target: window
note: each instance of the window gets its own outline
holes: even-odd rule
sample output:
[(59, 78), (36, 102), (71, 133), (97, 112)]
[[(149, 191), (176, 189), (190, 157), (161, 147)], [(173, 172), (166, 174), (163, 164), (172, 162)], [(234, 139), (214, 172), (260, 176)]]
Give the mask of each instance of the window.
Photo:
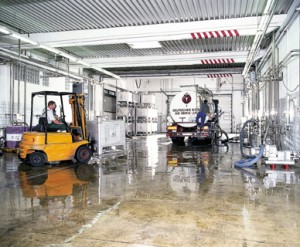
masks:
[(29, 83), (36, 84), (40, 84), (40, 71), (32, 68), (27, 67), (21, 64), (14, 64), (14, 79), (16, 80), (25, 81)]
[(49, 76), (47, 76), (47, 73), (43, 72), (42, 83), (43, 86), (45, 86), (49, 87)]

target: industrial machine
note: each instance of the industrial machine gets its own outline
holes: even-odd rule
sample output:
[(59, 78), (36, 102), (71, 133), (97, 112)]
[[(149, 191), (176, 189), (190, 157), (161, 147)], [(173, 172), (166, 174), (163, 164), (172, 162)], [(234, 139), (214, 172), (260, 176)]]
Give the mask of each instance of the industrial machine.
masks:
[[(43, 166), (45, 163), (50, 162), (75, 159), (81, 163), (85, 163), (89, 161), (92, 155), (92, 152), (88, 145), (84, 104), (84, 95), (65, 92), (43, 91), (32, 93), (31, 106), (31, 110), (30, 131), (23, 133), (20, 145), (19, 159), (24, 162), (28, 162), (33, 166)], [(45, 116), (39, 118), (39, 124), (34, 127), (33, 124), (33, 110), (35, 98), (40, 98), (43, 97), (45, 109), (47, 109), (48, 99), (51, 97), (59, 100), (60, 104), (60, 120), (66, 127), (66, 132), (60, 132), (54, 131), (48, 128), (47, 111), (45, 111)], [(72, 114), (72, 122), (68, 125), (65, 120), (64, 103), (65, 100), (69, 100)]]
[[(218, 105), (219, 104), (218, 100), (213, 99), (213, 93), (209, 89), (203, 88), (198, 88), (194, 91), (183, 91), (175, 95), (170, 104), (169, 115), (170, 120), (167, 127), (167, 136), (171, 138), (172, 142), (175, 144), (183, 144), (185, 137), (188, 137), (192, 144), (211, 144), (217, 139), (221, 137), (222, 133), (226, 133), (219, 127), (219, 121), (220, 111)], [(199, 112), (201, 104), (204, 100), (207, 100), (210, 111), (210, 116), (206, 117), (208, 118), (202, 130), (197, 124), (196, 119), (197, 113)]]

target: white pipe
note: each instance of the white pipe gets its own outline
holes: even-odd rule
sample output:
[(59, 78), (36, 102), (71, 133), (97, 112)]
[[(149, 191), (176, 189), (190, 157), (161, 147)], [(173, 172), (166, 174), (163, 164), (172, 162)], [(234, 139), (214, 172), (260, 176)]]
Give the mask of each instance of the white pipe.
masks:
[[(292, 5), (289, 10), (287, 14), (287, 16), (285, 20), (282, 24), (279, 29), (276, 33), (275, 44), (277, 45), (285, 33), (284, 31), (290, 23), (292, 23), (294, 19), (295, 19), (297, 14), (296, 15), (295, 10), (298, 10), (297, 6), (298, 7), (300, 3), (300, 0), (297, 0), (293, 1)], [(261, 60), (258, 66), (258, 71), (259, 71), (270, 55), (272, 46), (269, 46), (267, 50)]]
[(66, 58), (73, 62), (78, 63), (82, 65), (87, 67), (92, 68), (100, 72), (108, 75), (117, 79), (121, 79), (121, 77), (106, 70), (97, 66), (92, 65), (83, 61), (82, 60), (81, 58), (71, 55), (56, 48), (41, 44), (29, 38), (25, 37), (20, 34), (1, 26), (0, 27), (0, 32), (9, 35), (14, 38), (20, 40), (25, 41), (23, 42), (29, 43), (37, 47), (37, 48), (41, 48), (49, 51)]
[(264, 10), (263, 15), (259, 24), (259, 26), (255, 37), (251, 48), (249, 52), (248, 57), (242, 74), (245, 78), (253, 62), (255, 55), (256, 55), (263, 38), (267, 30), (269, 24), (273, 16), (276, 5), (277, 1), (279, 0), (268, 0), (268, 1)]
[(73, 79), (82, 81), (82, 77), (76, 75), (70, 74), (68, 72), (58, 69), (54, 68), (31, 61), (26, 59), (20, 58), (17, 56), (11, 54), (7, 54), (6, 52), (1, 51), (2, 49), (0, 50), (0, 55), (2, 55), (21, 62), (27, 64), (43, 69), (50, 71), (55, 72), (62, 75), (67, 76), (68, 76)]

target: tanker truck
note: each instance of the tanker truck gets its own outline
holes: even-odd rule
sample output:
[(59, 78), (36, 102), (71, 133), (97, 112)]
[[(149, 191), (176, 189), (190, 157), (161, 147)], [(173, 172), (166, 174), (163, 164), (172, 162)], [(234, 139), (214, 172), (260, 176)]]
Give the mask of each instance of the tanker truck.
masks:
[[(203, 88), (198, 89), (194, 91), (183, 91), (176, 94), (173, 98), (170, 104), (168, 112), (169, 112), (167, 131), (167, 136), (171, 138), (172, 142), (175, 144), (183, 144), (186, 137), (193, 144), (211, 144), (215, 139), (216, 135), (216, 131), (221, 129), (218, 124), (219, 113), (218, 100), (213, 99), (213, 93), (209, 89)], [(200, 106), (204, 100), (207, 100), (210, 111), (209, 116), (206, 117), (206, 121), (204, 127), (200, 129), (200, 126), (196, 122), (196, 118), (197, 114), (200, 110)]]

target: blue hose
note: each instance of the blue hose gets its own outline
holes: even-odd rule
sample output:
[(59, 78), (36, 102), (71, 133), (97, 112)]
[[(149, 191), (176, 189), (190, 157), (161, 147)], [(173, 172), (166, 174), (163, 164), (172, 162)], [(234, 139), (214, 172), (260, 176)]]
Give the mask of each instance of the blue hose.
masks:
[(260, 150), (258, 154), (255, 158), (251, 159), (241, 160), (237, 160), (239, 161), (234, 162), (234, 166), (238, 168), (242, 168), (249, 167), (256, 163), (263, 155), (265, 146), (263, 145), (261, 145), (260, 148)]

